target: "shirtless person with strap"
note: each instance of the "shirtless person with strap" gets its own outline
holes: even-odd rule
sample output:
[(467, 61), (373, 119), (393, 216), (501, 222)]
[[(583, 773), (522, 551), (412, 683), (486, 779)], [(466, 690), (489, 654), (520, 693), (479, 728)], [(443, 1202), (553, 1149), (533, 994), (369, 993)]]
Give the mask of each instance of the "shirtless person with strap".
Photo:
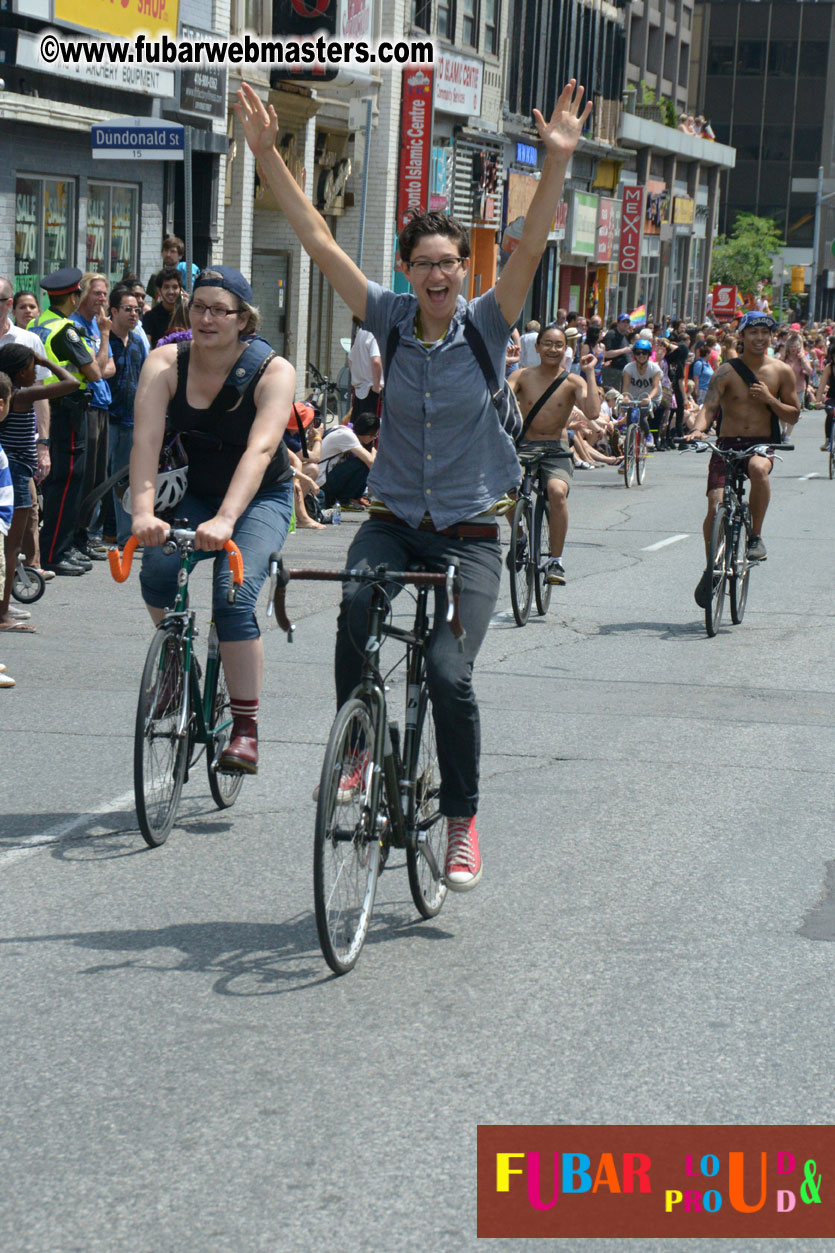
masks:
[(594, 375), (595, 355), (590, 353), (583, 356), (580, 362), (582, 374), (564, 372), (563, 363), (567, 342), (565, 332), (554, 323), (539, 332), (536, 343), (541, 365), (515, 371), (510, 377), (509, 382), (517, 397), (524, 421), (522, 436), (517, 451), (523, 467), (536, 462), (546, 485), (550, 511), (551, 558), (545, 570), (546, 582), (561, 586), (566, 582), (562, 557), (568, 522), (567, 499), (573, 474), (573, 460), (566, 430), (575, 404), (591, 421), (598, 417), (600, 408), (599, 395)]
[[(738, 329), (744, 347), (740, 356), (721, 365), (712, 376), (704, 403), (696, 418), (694, 429), (685, 439), (697, 439), (709, 429), (721, 408), (721, 434), (716, 441), (721, 448), (744, 449), (758, 443), (780, 443), (780, 423), (795, 424), (800, 416), (793, 370), (784, 362), (767, 356), (776, 324), (769, 314), (755, 310), (744, 315)], [(760, 535), (770, 496), (769, 478), (774, 460), (768, 456), (752, 456), (747, 461), (746, 472), (750, 482), (750, 503), (752, 531), (746, 555), (749, 561), (764, 559), (767, 551)], [(703, 527), (706, 551), (709, 546), (714, 516), (722, 498), (726, 477), (726, 463), (714, 453), (709, 464), (707, 489), (708, 507)], [(694, 592), (696, 603), (704, 609), (711, 596), (710, 576), (706, 568)]]

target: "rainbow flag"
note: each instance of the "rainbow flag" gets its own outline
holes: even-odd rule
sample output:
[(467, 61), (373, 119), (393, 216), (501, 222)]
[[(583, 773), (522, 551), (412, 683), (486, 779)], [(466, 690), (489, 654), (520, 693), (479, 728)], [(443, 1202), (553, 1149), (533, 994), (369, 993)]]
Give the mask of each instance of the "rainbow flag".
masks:
[(646, 324), (646, 306), (643, 304), (630, 312), (629, 317), (631, 327), (639, 327)]

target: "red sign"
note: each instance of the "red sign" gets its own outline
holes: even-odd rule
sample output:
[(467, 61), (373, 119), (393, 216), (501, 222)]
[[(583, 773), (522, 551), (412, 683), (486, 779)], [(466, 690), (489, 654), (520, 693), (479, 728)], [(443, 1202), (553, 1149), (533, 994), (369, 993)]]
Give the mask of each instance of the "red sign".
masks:
[(737, 295), (737, 287), (726, 285), (714, 285), (712, 289), (712, 316), (719, 320), (731, 320), (737, 315), (736, 301)]
[(644, 186), (638, 187), (625, 187), (623, 191), (620, 245), (619, 272), (636, 275), (639, 271), (642, 226), (643, 224)]
[(822, 1180), (832, 1178), (835, 1167), (835, 1127), (827, 1125), (500, 1126), (480, 1125), (477, 1132), (477, 1236), (482, 1239), (634, 1239), (662, 1238), (665, 1248), (678, 1239), (732, 1238), (736, 1247), (758, 1247), (759, 1240), (774, 1239), (787, 1248), (793, 1239), (829, 1239), (835, 1235), (835, 1199)]
[(400, 146), (397, 207), (397, 233), (409, 222), (410, 211), (416, 209), (425, 210), (429, 203), (429, 177), (431, 150), (433, 83), (433, 69), (424, 67), (416, 67), (403, 70)]

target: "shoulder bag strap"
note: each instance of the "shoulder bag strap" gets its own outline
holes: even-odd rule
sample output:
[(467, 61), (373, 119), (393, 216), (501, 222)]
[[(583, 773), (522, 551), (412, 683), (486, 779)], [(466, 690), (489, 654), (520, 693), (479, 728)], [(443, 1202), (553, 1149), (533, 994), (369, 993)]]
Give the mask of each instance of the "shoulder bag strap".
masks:
[(469, 317), (465, 317), (463, 324), (463, 333), (471, 350), (474, 354), (487, 384), (494, 406), (498, 407), (500, 402), (504, 383), (499, 383), (488, 350), (480, 333)]
[[(739, 357), (731, 359), (729, 363), (741, 379), (750, 387), (760, 381), (755, 374)], [(772, 408), (768, 406), (771, 417), (771, 431), (770, 442), (776, 444), (782, 443), (782, 431), (779, 419)]]
[(568, 376), (567, 371), (562, 371), (558, 377), (545, 389), (531, 408), (524, 421), (519, 440), (523, 439), (528, 429), (540, 411), (554, 393), (565, 380)]

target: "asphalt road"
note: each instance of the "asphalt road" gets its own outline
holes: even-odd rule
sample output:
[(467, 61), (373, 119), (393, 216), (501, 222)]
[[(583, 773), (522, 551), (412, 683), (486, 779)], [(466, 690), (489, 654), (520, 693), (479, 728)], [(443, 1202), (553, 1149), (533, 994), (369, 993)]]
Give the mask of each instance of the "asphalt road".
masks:
[[(577, 473), (571, 495), (566, 588), (555, 590), (548, 618), (513, 627), (506, 586), (476, 671), (483, 719), (482, 884), (470, 896), (450, 898), (435, 922), (418, 922), (399, 861), (382, 877), (372, 933), (355, 972), (335, 980), (319, 954), (312, 911), (312, 798), (332, 711), (331, 670), (336, 594), (331, 585), (291, 585), (296, 643), (269, 628), (261, 726), (261, 769), (227, 814), (214, 809), (200, 768), (185, 790), (181, 820), (163, 849), (147, 850), (137, 828), (132, 799), (132, 739), (136, 690), (149, 634), (135, 575), (117, 587), (102, 564), (82, 580), (55, 580), (32, 612), (38, 635), (0, 637), (0, 654), (18, 686), (3, 693), (0, 762), (0, 1019), (2, 1023), (0, 1246), (15, 1253), (242, 1250), (396, 1253), (476, 1248), (475, 1140), (478, 1123), (833, 1123), (831, 1050), (835, 907), (831, 774), (835, 661), (830, 563), (835, 489), (825, 476), (820, 415), (807, 414), (781, 467), (765, 529), (769, 560), (753, 573), (746, 621), (709, 640), (691, 594), (704, 563), (700, 532), (707, 459), (694, 453), (655, 455), (644, 488), (627, 492), (613, 471)], [(358, 522), (347, 515), (341, 528), (288, 540), (290, 561), (338, 562)], [(784, 1248), (785, 1242), (749, 1241), (732, 1248)]]

